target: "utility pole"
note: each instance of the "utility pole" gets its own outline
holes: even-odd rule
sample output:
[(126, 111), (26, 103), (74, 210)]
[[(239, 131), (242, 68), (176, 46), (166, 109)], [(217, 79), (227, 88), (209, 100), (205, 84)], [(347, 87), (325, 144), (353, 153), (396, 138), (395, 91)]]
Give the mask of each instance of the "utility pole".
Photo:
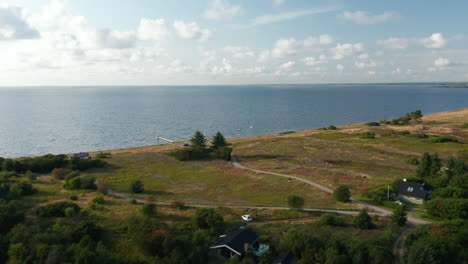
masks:
[(387, 185), (387, 200), (389, 200), (389, 185)]

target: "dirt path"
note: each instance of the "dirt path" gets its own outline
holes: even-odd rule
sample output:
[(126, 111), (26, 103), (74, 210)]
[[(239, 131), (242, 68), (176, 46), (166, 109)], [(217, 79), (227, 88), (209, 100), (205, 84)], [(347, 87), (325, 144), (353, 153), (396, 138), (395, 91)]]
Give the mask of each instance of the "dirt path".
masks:
[(415, 229), (411, 227), (406, 229), (399, 235), (399, 236), (395, 242), (392, 251), (395, 258), (394, 261), (395, 264), (404, 264), (404, 246), (406, 238), (409, 234), (415, 230)]
[[(242, 169), (252, 171), (257, 173), (273, 175), (274, 176), (289, 178), (297, 180), (313, 186), (321, 190), (329, 193), (333, 193), (333, 190), (327, 187), (309, 180), (301, 178), (297, 176), (272, 172), (264, 171), (243, 166), (237, 160), (235, 156), (232, 156), (231, 159), (233, 166)], [(378, 207), (351, 197), (351, 202), (355, 203), (360, 204), (368, 208), (380, 213), (380, 215), (387, 216), (392, 214), (392, 212), (388, 210)], [(412, 217), (408, 217), (408, 221), (417, 224), (427, 224), (431, 222), (424, 220)]]

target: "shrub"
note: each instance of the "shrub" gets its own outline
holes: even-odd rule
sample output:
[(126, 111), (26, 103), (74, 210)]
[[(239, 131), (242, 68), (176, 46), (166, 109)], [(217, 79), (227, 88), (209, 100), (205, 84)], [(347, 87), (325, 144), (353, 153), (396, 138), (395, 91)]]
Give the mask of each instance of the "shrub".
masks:
[(364, 139), (375, 139), (375, 133), (373, 132), (362, 132), (364, 133), (360, 133), (359, 136)]
[(130, 202), (132, 204), (137, 204), (137, 200), (135, 199), (131, 199)]
[(464, 123), (462, 126), (462, 128), (468, 128), (468, 123)]
[(64, 179), (67, 180), (77, 177), (80, 175), (79, 171), (72, 171), (70, 172), (66, 175)]
[(75, 195), (71, 195), (69, 198), (69, 199), (74, 201), (78, 200), (78, 197)]
[(31, 182), (35, 182), (37, 178), (37, 175), (33, 173), (29, 170), (25, 173), (26, 178)]
[(451, 198), (447, 199), (434, 199), (427, 202), (425, 206), (426, 206), (427, 212), (430, 216), (438, 217), (440, 218), (453, 220), (454, 219), (468, 219), (468, 199), (456, 199)]
[(410, 131), (406, 130), (402, 130), (404, 131), (400, 131), (396, 132), (396, 134), (406, 136), (406, 135), (410, 135), (411, 134)]
[(100, 194), (96, 196), (92, 199), (92, 201), (90, 202), (98, 204), (103, 204), (105, 201), (104, 195), (102, 194)]
[(178, 149), (171, 152), (168, 154), (180, 161), (185, 161), (198, 160), (206, 158), (210, 155), (209, 154), (207, 150), (201, 150), (190, 147), (191, 148)]
[(459, 142), (457, 138), (449, 136), (434, 136), (430, 138), (429, 137), (429, 141), (433, 143), (441, 143), (452, 142), (457, 143)]
[(98, 187), (97, 188), (97, 192), (103, 194), (103, 195), (107, 195), (108, 193), (108, 187), (106, 183), (99, 183)]
[(74, 212), (78, 212), (80, 211), (80, 207), (76, 204), (71, 202), (63, 201), (61, 202), (52, 203), (39, 207), (37, 210), (37, 215), (41, 217), (62, 217), (66, 216), (64, 211), (68, 208), (72, 208), (76, 211)]
[(304, 205), (305, 201), (303, 200), (305, 199), (299, 196), (293, 195), (288, 197), (288, 204), (290, 208), (297, 209), (301, 209)]
[(336, 226), (344, 226), (345, 224), (344, 218), (334, 214), (326, 213), (321, 215), (319, 220), (318, 221), (319, 223), (323, 225)]
[(213, 158), (218, 159), (229, 161), (231, 158), (231, 156), (232, 148), (224, 146), (225, 147), (219, 147), (213, 150), (213, 151), (211, 154)]
[(334, 190), (333, 195), (336, 200), (342, 202), (347, 202), (349, 201), (351, 196), (350, 191), (348, 186), (344, 185), (340, 185)]
[(101, 152), (97, 154), (96, 153), (96, 158), (99, 159), (105, 159), (110, 157), (111, 155), (111, 153), (107, 152)]
[(333, 125), (329, 125), (331, 126), (327, 127), (327, 130), (337, 130), (337, 127)]
[(394, 211), (391, 217), (392, 222), (398, 224), (399, 226), (403, 226), (406, 224), (407, 220), (405, 208), (404, 206), (400, 205)]
[(355, 226), (362, 230), (371, 229), (373, 226), (372, 220), (368, 213), (366, 209), (362, 209), (359, 214), (354, 218), (354, 222)]
[(414, 134), (410, 134), (406, 135), (409, 137), (418, 138), (429, 138), (429, 136), (427, 134), (423, 133), (416, 133)]
[(65, 216), (67, 217), (71, 217), (75, 216), (76, 213), (75, 208), (71, 207), (69, 207), (65, 209)]
[(385, 132), (383, 133), (381, 133), (380, 136), (385, 137), (390, 137), (394, 134), (386, 132)]
[(65, 185), (64, 183), (63, 188), (67, 189), (68, 190), (76, 190), (81, 189), (81, 179), (79, 176), (77, 177), (66, 180)]
[(224, 221), (223, 216), (216, 212), (215, 211), (214, 209), (210, 208), (200, 208), (202, 209), (198, 209), (193, 219), (195, 226), (200, 229), (211, 229), (214, 231), (220, 231), (224, 229)]
[(144, 216), (154, 216), (156, 213), (156, 205), (153, 203), (146, 203), (141, 206), (140, 211)]
[(183, 202), (179, 201), (174, 201), (171, 203), (171, 207), (174, 208), (181, 209), (179, 210), (187, 208), (185, 204)]
[(143, 193), (144, 191), (144, 186), (143, 182), (139, 180), (136, 180), (131, 182), (130, 189), (132, 193)]
[(81, 189), (95, 190), (96, 189), (95, 178), (91, 176), (84, 176), (82, 177), (81, 178)]
[(55, 179), (62, 180), (63, 180), (68, 173), (70, 173), (70, 170), (62, 168), (56, 168), (52, 170), (52, 175)]
[(10, 192), (15, 195), (20, 196), (30, 195), (36, 193), (37, 191), (33, 186), (31, 183), (24, 181), (20, 181), (20, 182), (15, 184), (10, 187)]
[(379, 122), (367, 122), (369, 123), (365, 123), (365, 125), (370, 126), (380, 126)]

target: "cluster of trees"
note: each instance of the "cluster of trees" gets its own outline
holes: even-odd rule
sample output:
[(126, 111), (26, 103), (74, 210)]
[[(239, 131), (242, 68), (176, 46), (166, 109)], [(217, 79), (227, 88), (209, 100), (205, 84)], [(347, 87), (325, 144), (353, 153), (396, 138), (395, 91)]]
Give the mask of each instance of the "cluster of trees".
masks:
[(232, 148), (229, 147), (230, 145), (221, 133), (217, 132), (211, 141), (211, 145), (208, 147), (207, 140), (204, 134), (197, 130), (194, 135), (190, 140), (191, 144), (189, 147), (181, 149), (175, 150), (169, 154), (181, 161), (197, 160), (204, 159), (209, 157), (217, 159), (230, 160), (231, 156)]
[(35, 173), (50, 173), (53, 169), (58, 168), (68, 168), (72, 170), (79, 170), (83, 171), (90, 168), (99, 167), (103, 167), (106, 163), (101, 159), (90, 159), (88, 160), (77, 157), (72, 157), (70, 158), (66, 155), (61, 154), (57, 155), (48, 154), (43, 156), (37, 157), (33, 157), (21, 159), (5, 159), (0, 157), (0, 170), (5, 171), (11, 171), (22, 174), (28, 171)]
[(409, 121), (418, 120), (423, 117), (421, 110), (415, 110), (417, 111), (407, 113), (402, 117), (396, 119), (390, 120), (383, 120), (378, 123), (382, 124), (401, 125), (407, 125), (411, 122)]
[(0, 173), (0, 198), (4, 198), (8, 200), (16, 199), (22, 196), (24, 196), (33, 194), (37, 191), (30, 182), (35, 179), (32, 173), (28, 173), (29, 177), (12, 172), (5, 171)]
[(468, 242), (468, 223), (465, 221), (459, 221), (455, 222), (443, 224), (421, 226), (414, 232), (409, 235), (406, 239), (405, 248), (406, 248), (405, 263), (427, 264), (444, 263), (465, 263), (468, 258), (468, 252), (467, 248)]

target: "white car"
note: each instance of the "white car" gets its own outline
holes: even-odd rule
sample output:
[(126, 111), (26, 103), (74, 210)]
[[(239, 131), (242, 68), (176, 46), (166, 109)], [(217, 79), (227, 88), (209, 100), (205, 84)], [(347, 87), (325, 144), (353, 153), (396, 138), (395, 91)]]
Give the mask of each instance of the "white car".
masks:
[(252, 222), (253, 220), (253, 218), (249, 215), (243, 215), (242, 218), (244, 221)]
[(403, 205), (403, 202), (399, 200), (397, 200), (394, 202), (400, 205)]

